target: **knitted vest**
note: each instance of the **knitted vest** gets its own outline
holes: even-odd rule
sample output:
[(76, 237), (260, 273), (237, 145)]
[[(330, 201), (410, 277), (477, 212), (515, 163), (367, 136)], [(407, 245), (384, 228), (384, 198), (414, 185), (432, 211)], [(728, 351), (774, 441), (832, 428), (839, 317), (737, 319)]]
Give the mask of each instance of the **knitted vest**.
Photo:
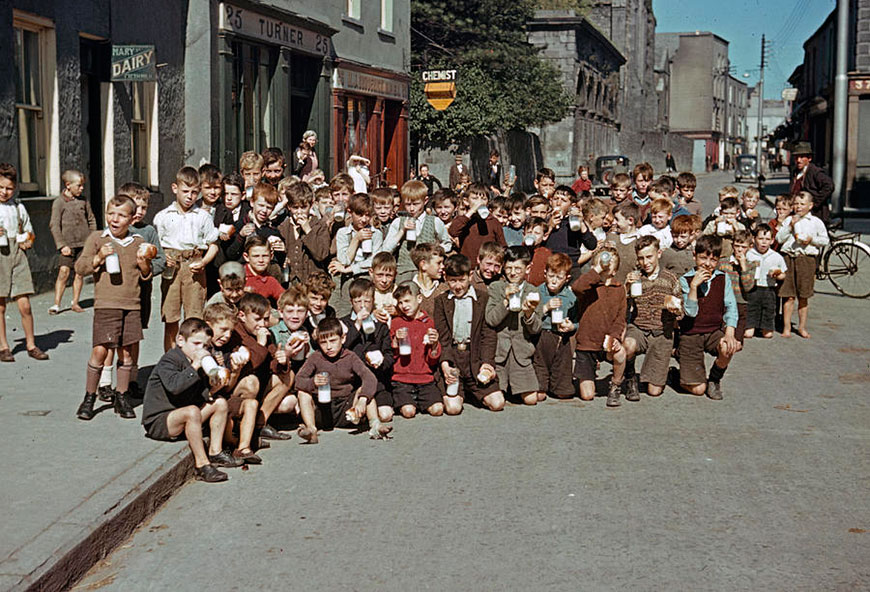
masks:
[(694, 318), (686, 316), (681, 323), (681, 333), (688, 335), (695, 334), (710, 333), (722, 328), (725, 310), (724, 292), (725, 288), (725, 274), (720, 274), (715, 276), (709, 284), (709, 289), (705, 295), (698, 297), (698, 313)]
[(401, 241), (398, 251), (397, 262), (397, 273), (400, 274), (404, 272), (412, 271), (417, 272), (416, 268), (411, 259), (410, 254), (411, 249), (417, 244), (437, 242), (434, 220), (431, 215), (426, 214), (424, 220), (421, 231), (417, 237), (417, 241), (412, 243), (405, 240)]

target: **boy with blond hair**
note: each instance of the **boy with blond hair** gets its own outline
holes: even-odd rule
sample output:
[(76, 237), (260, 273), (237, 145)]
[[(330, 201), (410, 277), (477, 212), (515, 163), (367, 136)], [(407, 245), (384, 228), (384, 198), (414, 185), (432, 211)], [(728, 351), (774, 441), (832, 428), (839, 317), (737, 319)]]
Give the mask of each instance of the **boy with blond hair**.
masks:
[(375, 289), (374, 294), (374, 316), (380, 322), (389, 325), (391, 317), (396, 313), (396, 300), (393, 294), (395, 287), (395, 281), (397, 273), (397, 268), (395, 259), (391, 253), (379, 252), (373, 259), (369, 274)]
[[(87, 200), (81, 199), (85, 181), (84, 175), (78, 170), (67, 170), (62, 174), (61, 179), (64, 186), (60, 195), (53, 202), (49, 226), (59, 254), (59, 268), (55, 286), (55, 298), (53, 306), (49, 308), (49, 314), (54, 315), (59, 313), (62, 299), (70, 273), (90, 231), (96, 230), (96, 220)], [(83, 282), (82, 276), (74, 273), (73, 288), (73, 298), (71, 308), (72, 312), (84, 312), (79, 303)]]
[(673, 241), (671, 231), (670, 224), (673, 208), (673, 204), (671, 200), (666, 198), (655, 198), (650, 205), (650, 223), (644, 225), (639, 228), (638, 232), (640, 236), (652, 235), (658, 239), (660, 248), (665, 249), (671, 246)]
[(701, 217), (696, 215), (682, 215), (674, 218), (671, 223), (671, 231), (673, 242), (669, 248), (663, 250), (660, 262), (661, 267), (680, 277), (694, 267), (694, 244), (701, 231)]
[(260, 182), (263, 176), (264, 159), (260, 154), (255, 151), (246, 151), (241, 156), (239, 160), (239, 171), (244, 181), (244, 196), (249, 199), (254, 187)]

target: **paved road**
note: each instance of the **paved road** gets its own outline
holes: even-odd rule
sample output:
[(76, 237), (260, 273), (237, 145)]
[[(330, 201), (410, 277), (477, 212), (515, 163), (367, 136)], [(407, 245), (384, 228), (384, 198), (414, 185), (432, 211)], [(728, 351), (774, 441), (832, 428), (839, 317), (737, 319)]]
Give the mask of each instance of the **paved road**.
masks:
[[(212, 485), (194, 482), (184, 487), (124, 545), (93, 570), (77, 589), (125, 590), (206, 589), (419, 590), (854, 590), (870, 588), (870, 464), (867, 452), (870, 436), (867, 302), (845, 299), (823, 284), (811, 307), (812, 340), (750, 341), (725, 375), (722, 403), (666, 391), (662, 397), (607, 410), (603, 401), (549, 401), (535, 408), (511, 406), (498, 415), (472, 408), (455, 418), (422, 418), (396, 422), (394, 441), (380, 442), (341, 432), (326, 434), (318, 446), (300, 446), (297, 437), (263, 452), (265, 464), (245, 472), (234, 470), (228, 483)], [(702, 177), (698, 193), (710, 197), (728, 178), (722, 173)]]

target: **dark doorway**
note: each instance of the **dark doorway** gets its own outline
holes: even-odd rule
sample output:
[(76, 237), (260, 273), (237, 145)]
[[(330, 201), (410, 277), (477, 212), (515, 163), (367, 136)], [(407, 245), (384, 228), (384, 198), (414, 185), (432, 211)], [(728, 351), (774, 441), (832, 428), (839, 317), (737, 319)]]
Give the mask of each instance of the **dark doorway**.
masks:
[(103, 227), (103, 177), (104, 173), (102, 147), (102, 104), (100, 82), (108, 80), (109, 64), (109, 46), (108, 42), (81, 38), (80, 43), (82, 140), (82, 171), (87, 177), (83, 196), (89, 201), (97, 221), (98, 227)]
[[(322, 60), (293, 53), (291, 60), (291, 98), (290, 139), (293, 150), (301, 143), (303, 133), (310, 128), (321, 134), (323, 130), (317, 130), (315, 124), (317, 115), (314, 111), (314, 99), (322, 67)], [(321, 145), (317, 150), (322, 163), (327, 157), (326, 153), (321, 154), (320, 150), (326, 147)]]

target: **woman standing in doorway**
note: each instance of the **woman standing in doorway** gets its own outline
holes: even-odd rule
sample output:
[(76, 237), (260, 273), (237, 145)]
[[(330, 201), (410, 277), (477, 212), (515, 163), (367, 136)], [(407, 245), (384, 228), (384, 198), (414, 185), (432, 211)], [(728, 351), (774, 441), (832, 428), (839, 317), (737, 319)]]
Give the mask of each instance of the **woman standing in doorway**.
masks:
[(315, 147), (317, 142), (317, 133), (312, 130), (307, 130), (303, 135), (301, 143), (295, 152), (294, 174), (300, 177), (306, 183), (311, 172), (319, 167), (318, 157), (315, 151)]

